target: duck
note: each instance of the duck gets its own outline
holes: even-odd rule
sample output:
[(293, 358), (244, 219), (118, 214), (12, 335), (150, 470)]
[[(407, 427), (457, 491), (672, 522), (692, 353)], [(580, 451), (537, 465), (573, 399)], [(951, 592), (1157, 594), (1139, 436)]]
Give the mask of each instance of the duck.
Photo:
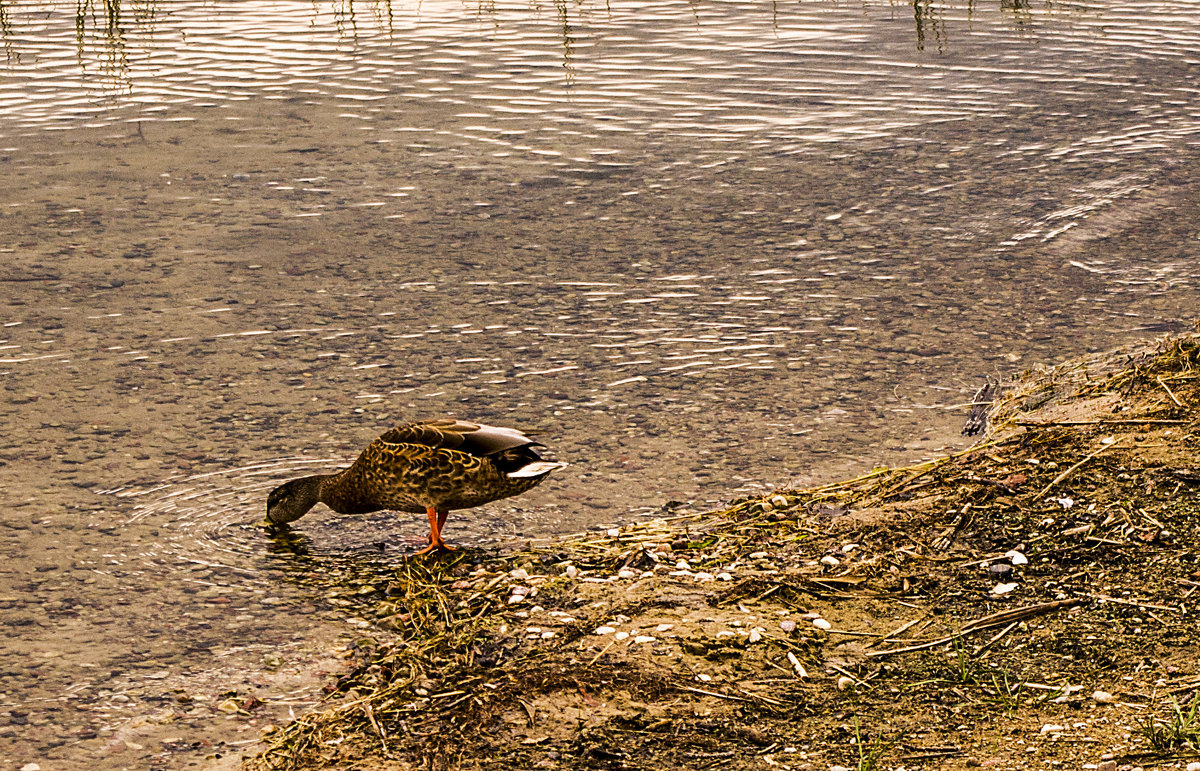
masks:
[(266, 527), (274, 533), (282, 530), (320, 503), (341, 514), (357, 514), (385, 510), (426, 514), (430, 529), (429, 544), (413, 556), (439, 551), (453, 551), (441, 535), (449, 511), (471, 508), (524, 493), (543, 482), (552, 472), (567, 467), (566, 463), (543, 460), (533, 448), (544, 446), (519, 430), (450, 418), (437, 418), (404, 424), (387, 431), (367, 446), (350, 466), (335, 473), (307, 476), (289, 481), (273, 489), (267, 498)]

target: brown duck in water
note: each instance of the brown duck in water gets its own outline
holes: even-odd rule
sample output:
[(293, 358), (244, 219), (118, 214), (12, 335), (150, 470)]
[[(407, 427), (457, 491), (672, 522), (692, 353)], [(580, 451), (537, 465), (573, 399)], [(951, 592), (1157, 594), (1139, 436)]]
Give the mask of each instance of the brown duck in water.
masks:
[(339, 513), (347, 514), (389, 510), (427, 514), (431, 532), (429, 545), (417, 554), (450, 548), (442, 538), (442, 529), (449, 510), (469, 508), (522, 493), (541, 483), (552, 471), (565, 467), (566, 463), (546, 462), (531, 448), (541, 445), (516, 429), (484, 425), (446, 418), (409, 423), (392, 429), (371, 443), (352, 465), (338, 473), (304, 477), (287, 482), (271, 492), (267, 501), (267, 524), (273, 529), (304, 516), (319, 501)]

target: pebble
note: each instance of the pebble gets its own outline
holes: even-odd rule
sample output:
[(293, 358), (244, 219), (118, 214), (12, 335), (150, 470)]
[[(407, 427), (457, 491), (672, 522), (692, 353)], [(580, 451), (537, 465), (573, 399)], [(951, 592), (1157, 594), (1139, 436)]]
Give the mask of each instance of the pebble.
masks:
[(748, 640), (751, 643), (755, 643), (759, 642), (762, 638), (761, 629), (756, 627), (749, 631)]
[(650, 635), (639, 635), (634, 638), (634, 643), (638, 643), (641, 644), (655, 642), (656, 638)]
[(1054, 733), (1060, 733), (1067, 730), (1066, 726), (1055, 724), (1046, 724), (1041, 727), (1040, 732), (1041, 734)]
[(1003, 555), (1009, 559), (1012, 565), (1017, 566), (1028, 564), (1028, 558), (1022, 553), (1016, 550), (1010, 550)]
[(579, 569), (574, 565), (568, 565), (565, 569), (565, 574), (570, 578), (575, 579), (579, 574)]
[(1003, 595), (1012, 591), (1018, 587), (1018, 584), (1014, 583), (1005, 583), (994, 586), (991, 592), (996, 595)]
[(696, 679), (702, 682), (710, 682), (712, 679), (710, 675), (706, 674), (696, 674)]
[(845, 554), (849, 554), (856, 550), (860, 546), (856, 543), (847, 543), (841, 547), (841, 551)]
[(626, 639), (630, 636), (628, 632), (623, 631), (619, 631), (614, 635), (614, 639), (619, 640), (617, 641)]
[(617, 538), (620, 534), (620, 530), (617, 528), (611, 528), (606, 531), (606, 534), (610, 537)]
[(594, 630), (594, 634), (599, 635), (605, 635), (610, 634), (616, 631), (614, 627), (605, 625), (598, 627)]
[(522, 581), (529, 578), (529, 574), (525, 569), (521, 568), (516, 568), (510, 572), (510, 575), (513, 579)]
[(1190, 763), (1186, 767), (1186, 771), (1200, 771), (1200, 762), (1195, 761)]
[(796, 622), (791, 619), (786, 619), (779, 624), (781, 630), (789, 634), (796, 630)]
[(807, 678), (808, 675), (805, 669), (794, 653), (789, 651), (787, 654), (787, 659), (792, 665), (797, 675), (802, 678)]
[(656, 628), (656, 632), (662, 633), (672, 629), (674, 626), (674, 624), (668, 623), (661, 623)]
[(842, 676), (838, 678), (836, 685), (838, 691), (844, 691), (850, 688), (854, 685), (854, 680), (847, 676)]
[(1100, 763), (1096, 766), (1097, 771), (1116, 771), (1117, 767), (1117, 763), (1113, 760), (1108, 760)]
[(781, 509), (787, 508), (789, 504), (788, 500), (785, 496), (777, 495), (770, 498), (770, 503), (774, 508)]
[(21, 767), (20, 771), (41, 771), (40, 765), (36, 763), (28, 763)]
[(832, 624), (830, 622), (823, 618), (818, 617), (813, 619), (812, 622), (813, 626), (823, 630), (828, 630), (832, 628)]
[(840, 565), (840, 562), (837, 558), (830, 555), (826, 555), (820, 559), (821, 563), (828, 566), (833, 567)]
[[(1114, 695), (1108, 692), (1101, 690), (1097, 690), (1092, 695), (1093, 700), (1099, 703), (1106, 704), (1113, 703), (1117, 700)], [(1200, 771), (1200, 767), (1199, 767), (1194, 771)], [(1191, 768), (1189, 771), (1193, 771)]]
[(677, 570), (681, 570), (683, 571), (690, 570), (690, 565), (687, 560), (681, 559), (676, 562), (675, 566)]
[(721, 572), (716, 575), (716, 579), (723, 581), (732, 581), (732, 575), (727, 572)]
[(622, 569), (618, 572), (618, 577), (622, 579), (629, 579), (637, 577), (640, 573), (630, 569), (626, 568)]

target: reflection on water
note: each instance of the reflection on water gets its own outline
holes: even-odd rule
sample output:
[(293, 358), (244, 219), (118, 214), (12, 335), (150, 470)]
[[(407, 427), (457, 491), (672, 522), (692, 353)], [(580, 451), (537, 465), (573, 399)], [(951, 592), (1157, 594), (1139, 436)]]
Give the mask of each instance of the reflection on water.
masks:
[[(261, 45), (266, 53), (275, 48), (274, 41), (260, 37), (237, 17), (264, 15), (275, 20), (282, 14), (307, 23), (291, 32), (302, 47), (334, 44), (336, 52), (357, 52), (360, 43), (370, 46), (383, 39), (392, 44), (419, 25), (436, 26), (446, 10), (437, 3), (416, 3), (395, 8), (390, 0), (316, 2), (311, 4), (271, 2), (202, 5), (199, 16), (190, 4), (162, 4), (154, 0), (75, 0), (73, 28), (76, 64), (88, 87), (126, 93), (147, 76), (155, 76), (154, 68), (144, 71), (139, 65), (158, 62), (169, 51), (203, 44), (204, 36), (224, 31), (234, 36), (243, 31), (248, 37), (228, 59), (233, 63), (246, 54), (247, 46)], [(57, 54), (44, 46), (47, 37), (58, 35), (62, 5), (28, 0), (0, 0), (0, 33), (10, 66), (47, 64)], [(613, 9), (612, 3), (571, 3), (567, 0), (554, 0), (558, 45), (567, 88), (574, 83), (574, 49), (581, 40), (588, 46), (600, 45), (607, 37), (603, 25), (624, 14), (650, 19), (644, 5)], [(941, 55), (955, 30), (968, 34), (972, 20), (983, 10), (973, 1), (962, 5), (931, 0), (911, 0), (914, 49), (923, 52), (931, 40)], [(514, 20), (539, 22), (544, 10), (537, 4), (499, 7), (490, 1), (476, 5), (477, 21), (490, 27), (498, 38)], [(719, 0), (707, 3), (691, 2), (686, 6), (697, 29), (723, 23), (730, 3)], [(997, 7), (1011, 19), (1013, 30), (1034, 32), (1036, 12), (1027, 0), (999, 0)], [(777, 35), (787, 36), (794, 9), (781, 9), (778, 2), (771, 3), (768, 26)], [(1036, 8), (1045, 18), (1062, 14), (1087, 15), (1089, 9), (1076, 3), (1055, 3), (1047, 0)], [(893, 4), (877, 23), (901, 15), (902, 4)], [(847, 28), (846, 39), (858, 38)]]

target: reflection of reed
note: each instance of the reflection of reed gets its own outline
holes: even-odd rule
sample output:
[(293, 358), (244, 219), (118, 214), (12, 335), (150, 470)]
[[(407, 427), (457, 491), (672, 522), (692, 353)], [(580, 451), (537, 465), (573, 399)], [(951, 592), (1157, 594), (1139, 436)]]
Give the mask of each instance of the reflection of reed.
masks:
[(12, 36), (11, 21), (9, 17), (8, 11), (4, 3), (0, 0), (0, 39), (2, 39), (7, 61), (11, 64), (20, 62), (19, 52), (12, 45)]
[(574, 40), (568, 14), (567, 0), (554, 0), (555, 5), (561, 27), (563, 43), (563, 64), (567, 87), (574, 85), (575, 73), (572, 58)]

